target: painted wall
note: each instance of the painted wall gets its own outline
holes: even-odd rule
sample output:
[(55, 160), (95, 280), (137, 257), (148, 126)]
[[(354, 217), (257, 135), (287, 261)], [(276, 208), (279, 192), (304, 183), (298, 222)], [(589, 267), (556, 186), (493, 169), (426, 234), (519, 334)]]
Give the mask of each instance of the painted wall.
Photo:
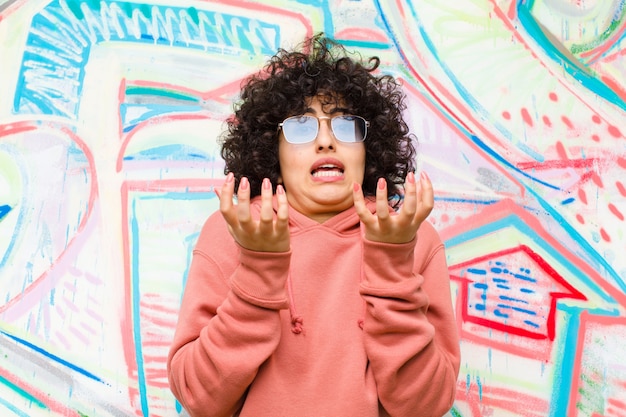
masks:
[(457, 400), (451, 416), (626, 416), (626, 120), (626, 0), (441, 0), (157, 1), (0, 0), (0, 416), (176, 416), (181, 411), (167, 387), (164, 361), (173, 332), (191, 250), (204, 219), (218, 207), (212, 189), (223, 181), (223, 166), (215, 140), (236, 96), (241, 79), (261, 66), (268, 54), (321, 30), (366, 55), (380, 55), (386, 71), (403, 80), (410, 104), (406, 117), (419, 140), (419, 166), (430, 174), (437, 190), (436, 208), (430, 218), (446, 242), (463, 355)]

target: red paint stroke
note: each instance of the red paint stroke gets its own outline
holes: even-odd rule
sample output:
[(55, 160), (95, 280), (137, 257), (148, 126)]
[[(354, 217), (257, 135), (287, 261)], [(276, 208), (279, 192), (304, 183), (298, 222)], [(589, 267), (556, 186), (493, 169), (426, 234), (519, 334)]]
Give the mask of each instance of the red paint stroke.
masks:
[[(524, 47), (537, 62), (569, 92), (582, 104), (591, 111), (595, 111), (592, 106), (587, 103), (572, 87), (561, 78), (548, 66), (540, 59), (526, 40), (518, 31), (516, 27), (517, 23), (513, 23), (517, 16), (509, 9), (508, 15), (503, 11), (498, 3), (498, 0), (489, 0), (493, 7), (492, 7), (494, 15), (499, 18), (502, 22), (509, 30), (516, 41)], [(550, 99), (556, 102), (557, 98), (555, 93), (550, 93)], [(516, 2), (511, 2), (511, 9), (515, 3)], [(619, 96), (625, 101), (626, 97)]]
[[(503, 411), (503, 413), (528, 417), (542, 417), (548, 415), (550, 404), (546, 399), (525, 394), (519, 390), (515, 390), (492, 386), (487, 383), (479, 384), (470, 381), (469, 386), (464, 378), (458, 378), (455, 400), (458, 402), (467, 402), (472, 409), (472, 417), (496, 416), (500, 414), (496, 411)], [(486, 382), (490, 378), (485, 378)]]
[(573, 123), (571, 121), (567, 116), (563, 115), (561, 118), (562, 122), (566, 125), (567, 128), (571, 130), (574, 129)]
[(134, 86), (159, 88), (184, 93), (188, 95), (197, 97), (205, 101), (214, 101), (223, 104), (228, 104), (232, 102), (232, 97), (236, 96), (239, 92), (241, 87), (241, 80), (237, 80), (220, 85), (220, 87), (210, 90), (202, 91), (175, 84), (166, 83), (141, 80), (134, 80), (124, 82), (124, 88), (120, 102), (123, 102), (123, 94), (127, 87), (127, 85)]
[(116, 164), (116, 171), (121, 172), (123, 166), (126, 149), (134, 137), (134, 135), (142, 131), (143, 128), (158, 124), (163, 124), (175, 121), (204, 120), (210, 119), (210, 116), (195, 114), (182, 114), (178, 115), (168, 115), (151, 118), (140, 123), (127, 135), (119, 149)]
[(578, 197), (581, 202), (586, 205), (588, 204), (587, 196), (586, 195), (585, 191), (581, 188), (579, 188), (578, 191)]
[(78, 238), (82, 233), (92, 216), (93, 209), (95, 202), (98, 197), (97, 180), (97, 176), (94, 158), (87, 144), (66, 126), (55, 123), (47, 123), (27, 121), (0, 127), (0, 139), (5, 136), (4, 132), (8, 132), (12, 134), (36, 130), (40, 128), (56, 130), (67, 136), (83, 153), (87, 161), (89, 179), (90, 183), (89, 197), (85, 213), (80, 222), (75, 233), (69, 240), (65, 248), (56, 258), (51, 261), (49, 269), (45, 271), (30, 284), (24, 288), (22, 292), (0, 306), (0, 313), (5, 314), (4, 318), (9, 320), (7, 313), (12, 307), (21, 302), (28, 296), (34, 295), (33, 291), (45, 282), (51, 272), (75, 246)]
[(549, 95), (549, 99), (554, 102), (557, 102), (558, 100), (558, 95), (554, 92), (550, 92)]
[(502, 116), (505, 120), (509, 120), (511, 119), (511, 115), (510, 112), (506, 111), (504, 111), (502, 112)]
[(584, 225), (585, 223), (585, 221), (583, 217), (581, 216), (583, 215), (577, 214), (576, 217), (577, 221), (581, 224)]
[(626, 197), (626, 188), (620, 181), (616, 181), (616, 186), (621, 195)]
[(568, 160), (568, 158), (565, 147), (561, 141), (557, 141), (555, 147), (556, 145), (556, 150), (559, 157), (563, 160)]
[(463, 315), (463, 321), (478, 324), (494, 330), (535, 340), (542, 340), (546, 338), (554, 342), (555, 331), (556, 304), (561, 299), (567, 299), (588, 300), (585, 296), (570, 284), (546, 261), (536, 252), (525, 244), (520, 245), (474, 258), (449, 267), (450, 271), (462, 269), (486, 261), (504, 257), (507, 255), (522, 252), (530, 259), (549, 277), (556, 283), (564, 289), (564, 291), (550, 291), (550, 306), (548, 316), (546, 320), (546, 334), (530, 331), (488, 319), (475, 316), (470, 314), (467, 310), (468, 303), (467, 301), (468, 293), (467, 289), (468, 281), (466, 278), (451, 275), (451, 279), (463, 282), (463, 293), (461, 297), (463, 305), (462, 311)]
[(625, 100), (626, 102), (626, 91), (617, 81), (610, 77), (606, 75), (601, 75), (600, 77), (601, 81), (623, 100)]
[(591, 178), (594, 183), (600, 188), (604, 188), (603, 182), (600, 176), (594, 171), (592, 171), (591, 174)]
[(596, 159), (568, 159), (566, 158), (558, 160), (533, 161), (521, 162), (517, 163), (516, 167), (521, 170), (533, 170), (533, 171), (554, 169), (573, 168), (591, 168), (599, 161)]
[(603, 240), (609, 243), (611, 242), (611, 238), (609, 234), (608, 234), (604, 228), (600, 228), (600, 234)]
[[(79, 417), (83, 415), (75, 410), (69, 408), (64, 404), (59, 401), (52, 398), (49, 392), (43, 392), (35, 386), (23, 380), (4, 369), (0, 370), (0, 375), (12, 384), (26, 392), (43, 404), (51, 411), (55, 414), (60, 416), (75, 417)], [(34, 408), (31, 404), (31, 409)]]
[[(138, 372), (135, 354), (136, 349), (133, 335), (142, 329), (133, 329), (133, 295), (131, 290), (133, 279), (131, 268), (132, 263), (130, 245), (132, 236), (129, 230), (129, 194), (139, 192), (153, 193), (158, 192), (164, 193), (173, 192), (210, 192), (223, 183), (223, 179), (194, 179), (182, 178), (178, 179), (147, 181), (127, 181), (122, 184), (121, 191), (121, 199), (122, 203), (121, 212), (122, 226), (121, 224), (124, 277), (124, 288), (129, 289), (124, 294), (124, 311), (120, 324), (123, 341), (122, 346), (129, 378), (133, 380)], [(138, 388), (130, 384), (128, 390), (131, 398), (138, 396)]]
[[(265, 2), (254, 3), (247, 0), (220, 0), (216, 2), (215, 0), (201, 0), (202, 3), (206, 3), (213, 4), (217, 3), (217, 7), (226, 6), (232, 6), (241, 9), (244, 15), (256, 16), (254, 13), (246, 13), (250, 11), (254, 11), (275, 15), (273, 22), (283, 22), (285, 18), (297, 20), (306, 28), (305, 37), (308, 38), (313, 34), (313, 28), (309, 18), (305, 17), (300, 13), (293, 12), (283, 7), (277, 7), (269, 5)], [(293, 25), (292, 21), (284, 24)]]
[(591, 120), (596, 124), (600, 124), (601, 122), (601, 121), (600, 117), (596, 114), (593, 114)]
[(599, 135), (595, 134), (594, 133), (591, 137), (592, 140), (596, 142), (600, 142), (600, 138)]
[(523, 120), (526, 124), (532, 127), (533, 126), (533, 122), (532, 118), (530, 114), (526, 108), (522, 108), (520, 112)]
[(617, 126), (613, 125), (609, 125), (608, 127), (608, 131), (610, 135), (618, 139), (623, 137), (621, 132), (619, 128)]
[(622, 157), (618, 157), (616, 160), (619, 166), (622, 168), (626, 169), (626, 158)]
[(544, 123), (547, 127), (551, 127), (552, 125), (550, 119), (547, 115), (544, 115), (542, 118), (542, 119)]
[[(404, 88), (411, 93), (423, 103), (427, 108), (431, 109), (434, 114), (441, 114), (441, 110), (434, 105), (432, 101), (427, 99), (427, 97), (416, 89), (412, 83), (403, 83)], [(456, 107), (460, 109), (461, 113), (468, 119), (475, 121), (468, 110), (463, 106), (435, 79), (430, 79), (442, 93), (447, 98), (455, 103)], [(518, 192), (523, 197), (526, 193), (524, 187), (520, 184), (518, 179), (512, 175), (509, 171), (498, 164), (494, 164), (493, 169), (497, 171), (504, 177), (518, 186)], [(462, 131), (455, 123), (453, 123), (444, 116), (439, 119), (453, 131), (457, 133), (462, 138), (466, 138), (467, 133)], [(470, 139), (465, 142), (480, 155), (485, 155), (485, 161), (490, 161), (493, 159), (486, 157), (484, 150), (479, 147)], [(492, 134), (487, 130), (482, 128), (482, 124), (478, 123), (485, 136), (494, 142), (503, 145), (496, 136)], [(453, 118), (469, 132), (472, 133), (471, 129), (466, 125), (459, 118), (454, 115), (449, 108), (444, 108)], [(416, 72), (414, 76), (418, 78), (421, 84), (427, 87)], [(439, 104), (441, 99), (434, 97)], [(401, 77), (399, 80), (402, 81)]]
[[(582, 375), (583, 354), (586, 352), (585, 345), (589, 340), (589, 333), (590, 329), (595, 328), (600, 330), (604, 327), (607, 328), (615, 326), (626, 327), (626, 317), (618, 317), (602, 315), (594, 315), (587, 310), (583, 310), (580, 314), (580, 325), (578, 333), (578, 339), (576, 345), (575, 358), (572, 363), (575, 365), (572, 371), (572, 384), (570, 392), (572, 393), (568, 407), (567, 416), (574, 416), (578, 414), (577, 404), (584, 400), (581, 398), (584, 394), (584, 378)], [(610, 331), (613, 329), (606, 329), (606, 334), (615, 334), (615, 331)]]
[(389, 39), (380, 31), (370, 29), (363, 27), (354, 27), (352, 28), (344, 29), (337, 32), (332, 37), (337, 40), (351, 40), (372, 42), (383, 43), (388, 43)]
[(621, 25), (618, 29), (614, 30), (610, 37), (596, 47), (587, 51), (581, 53), (580, 57), (585, 59), (589, 65), (600, 58), (603, 55), (617, 44), (623, 37), (626, 31), (626, 20), (622, 19)]
[(626, 306), (626, 293), (618, 289), (593, 267), (586, 262), (579, 254), (572, 252), (554, 237), (552, 233), (548, 232), (539, 220), (528, 211), (516, 204), (513, 200), (506, 198), (494, 204), (485, 207), (480, 212), (446, 228), (440, 229), (440, 235), (444, 241), (470, 232), (475, 233), (477, 229), (487, 226), (511, 216), (516, 216), (543, 242), (557, 252), (582, 274), (587, 276), (590, 281), (595, 283), (598, 287), (622, 306)]

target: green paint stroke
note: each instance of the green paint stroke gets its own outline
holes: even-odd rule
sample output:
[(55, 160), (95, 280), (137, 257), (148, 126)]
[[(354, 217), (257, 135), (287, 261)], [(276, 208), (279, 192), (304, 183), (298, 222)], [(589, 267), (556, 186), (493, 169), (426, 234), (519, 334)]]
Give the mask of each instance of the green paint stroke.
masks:
[(166, 90), (157, 88), (143, 87), (137, 87), (131, 86), (126, 89), (126, 95), (147, 95), (165, 97), (183, 101), (188, 101), (196, 103), (198, 102), (198, 98), (192, 95), (170, 90)]
[(597, 413), (604, 414), (605, 401), (602, 395), (603, 383), (601, 374), (592, 371), (594, 375), (588, 375), (590, 371), (587, 371), (581, 375), (582, 386), (579, 389), (580, 399), (577, 403), (577, 409), (584, 413), (586, 415), (591, 415)]
[(17, 393), (21, 396), (37, 406), (43, 409), (48, 409), (48, 407), (42, 402), (36, 398), (26, 391), (4, 378), (0, 375), (0, 383), (8, 387)]
[(621, 27), (622, 22), (626, 17), (626, 7), (622, 7), (621, 13), (617, 19), (613, 19), (611, 23), (607, 29), (594, 40), (585, 44), (574, 44), (569, 48), (573, 54), (579, 54), (593, 49), (604, 43), (607, 40), (614, 35), (617, 29)]

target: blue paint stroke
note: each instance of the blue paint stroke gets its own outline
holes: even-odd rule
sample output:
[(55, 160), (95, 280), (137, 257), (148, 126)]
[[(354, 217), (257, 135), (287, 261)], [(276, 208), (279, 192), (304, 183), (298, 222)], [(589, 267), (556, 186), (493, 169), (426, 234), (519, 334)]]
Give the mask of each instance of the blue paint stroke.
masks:
[(518, 0), (517, 5), (517, 12), (518, 18), (524, 28), (532, 38), (536, 40), (539, 45), (543, 47), (544, 52), (555, 62), (561, 66), (565, 71), (583, 85), (584, 87), (624, 110), (626, 110), (626, 103), (622, 98), (603, 82), (595, 77), (589, 69), (581, 69), (582, 63), (573, 61), (570, 56), (566, 56), (560, 49), (555, 47), (546, 35), (532, 15), (530, 11), (533, 8), (534, 0)]
[(55, 355), (50, 353), (39, 347), (25, 340), (0, 330), (0, 334), (2, 334), (17, 342), (50, 359), (62, 365), (87, 377), (98, 382), (103, 382), (103, 380), (97, 376)]
[(163, 160), (186, 161), (210, 161), (214, 159), (208, 155), (203, 151), (197, 148), (179, 144), (173, 144), (171, 145), (167, 145), (155, 147), (132, 154), (125, 156), (123, 160), (127, 161), (131, 160), (138, 161)]
[[(129, 2), (81, 2), (79, 7), (70, 7), (74, 14), (68, 13), (59, 0), (54, 0), (33, 17), (16, 86), (13, 107), (16, 114), (45, 114), (62, 116), (77, 119), (85, 72), (85, 67), (89, 59), (91, 47), (102, 42), (121, 42), (165, 45), (174, 48), (193, 49), (236, 57), (262, 54), (273, 55), (280, 44), (280, 26), (273, 22), (248, 17), (186, 7), (160, 6), (146, 7)], [(116, 28), (119, 30), (103, 31), (102, 27)], [(140, 31), (140, 36), (136, 36), (135, 31)], [(325, 19), (328, 23), (333, 19)]]
[(8, 205), (0, 205), (0, 221), (2, 221), (5, 216), (12, 210), (12, 207)]

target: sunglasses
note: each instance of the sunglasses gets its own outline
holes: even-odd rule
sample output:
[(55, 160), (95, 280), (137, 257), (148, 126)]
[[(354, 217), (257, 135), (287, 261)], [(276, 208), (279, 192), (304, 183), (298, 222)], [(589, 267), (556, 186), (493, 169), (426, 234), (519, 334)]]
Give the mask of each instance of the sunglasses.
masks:
[(333, 117), (316, 117), (309, 115), (291, 116), (278, 125), (283, 131), (284, 136), (287, 142), (294, 144), (303, 144), (311, 142), (316, 139), (319, 131), (319, 121), (322, 119), (330, 119), (330, 126), (334, 136), (338, 141), (348, 143), (359, 143), (364, 141), (367, 134), (367, 129), (370, 123), (360, 116), (348, 115), (341, 115)]

